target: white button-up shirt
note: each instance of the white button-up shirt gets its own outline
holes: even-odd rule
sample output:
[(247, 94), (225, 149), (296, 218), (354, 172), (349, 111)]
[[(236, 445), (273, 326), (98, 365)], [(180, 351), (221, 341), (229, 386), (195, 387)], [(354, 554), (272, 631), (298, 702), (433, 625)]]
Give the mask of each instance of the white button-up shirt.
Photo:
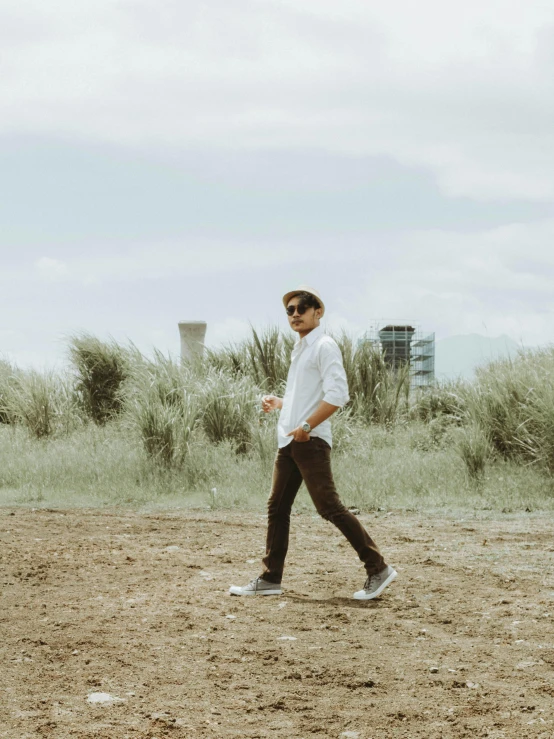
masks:
[[(324, 333), (322, 327), (318, 326), (296, 342), (292, 354), (284, 398), (278, 425), (278, 447), (283, 448), (293, 440), (287, 434), (305, 422), (318, 407), (322, 400), (332, 405), (341, 407), (349, 401), (348, 386), (340, 349), (334, 339)], [(321, 437), (332, 447), (331, 420), (327, 419), (312, 430), (310, 436)]]

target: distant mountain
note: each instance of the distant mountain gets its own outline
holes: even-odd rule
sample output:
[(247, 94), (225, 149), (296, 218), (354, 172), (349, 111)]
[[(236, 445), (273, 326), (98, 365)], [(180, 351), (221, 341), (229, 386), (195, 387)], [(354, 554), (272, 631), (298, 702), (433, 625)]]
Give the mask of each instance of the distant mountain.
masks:
[(499, 358), (516, 356), (522, 346), (506, 335), (493, 338), (475, 334), (447, 337), (436, 342), (435, 371), (437, 379), (473, 379), (475, 369), (479, 366)]

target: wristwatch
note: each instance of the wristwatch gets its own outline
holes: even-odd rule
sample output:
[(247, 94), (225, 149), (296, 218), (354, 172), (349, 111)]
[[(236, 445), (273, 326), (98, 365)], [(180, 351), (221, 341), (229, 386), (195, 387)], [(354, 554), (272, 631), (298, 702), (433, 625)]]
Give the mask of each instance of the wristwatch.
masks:
[(302, 430), (309, 434), (311, 430), (312, 430), (310, 425), (306, 420), (305, 422), (301, 424), (301, 426)]

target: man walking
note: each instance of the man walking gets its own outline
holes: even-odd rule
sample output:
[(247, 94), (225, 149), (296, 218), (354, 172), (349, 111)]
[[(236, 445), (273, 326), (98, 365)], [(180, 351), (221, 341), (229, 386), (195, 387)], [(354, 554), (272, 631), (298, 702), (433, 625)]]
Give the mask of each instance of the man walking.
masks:
[(396, 570), (386, 564), (376, 545), (359, 521), (341, 502), (334, 485), (330, 461), (332, 440), (330, 416), (349, 400), (347, 381), (339, 348), (335, 341), (324, 333), (320, 323), (325, 307), (319, 293), (313, 288), (302, 286), (283, 297), (289, 324), (299, 337), (293, 349), (284, 398), (266, 395), (261, 402), (265, 412), (277, 409), (281, 411), (278, 426), (278, 452), (274, 467), (272, 488), (268, 504), (268, 525), (263, 573), (245, 586), (230, 586), (231, 595), (280, 595), (283, 570), (288, 547), (291, 509), (300, 485), (304, 481), (318, 513), (337, 527), (352, 545), (366, 569), (367, 577), (363, 588), (352, 595), (356, 599), (363, 600), (376, 598), (397, 576)]

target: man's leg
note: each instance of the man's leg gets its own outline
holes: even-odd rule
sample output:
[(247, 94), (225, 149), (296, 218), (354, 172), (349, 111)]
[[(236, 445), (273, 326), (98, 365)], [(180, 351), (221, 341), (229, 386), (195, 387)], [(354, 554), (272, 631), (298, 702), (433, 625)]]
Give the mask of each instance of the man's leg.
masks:
[(294, 500), (302, 482), (302, 476), (291, 454), (291, 444), (279, 450), (274, 465), (272, 488), (268, 503), (268, 520), (266, 544), (266, 553), (263, 559), (264, 570), (261, 576), (266, 582), (281, 583), (285, 560), (288, 548), (291, 510)]
[(332, 474), (330, 459), (331, 449), (325, 441), (317, 437), (313, 437), (307, 442), (292, 442), (291, 447), (292, 456), (305, 482), (311, 497), (318, 512), (323, 518), (332, 522), (344, 535), (356, 551), (366, 570), (368, 577), (380, 572), (387, 566), (377, 546), (360, 522), (341, 502), (336, 490)]

